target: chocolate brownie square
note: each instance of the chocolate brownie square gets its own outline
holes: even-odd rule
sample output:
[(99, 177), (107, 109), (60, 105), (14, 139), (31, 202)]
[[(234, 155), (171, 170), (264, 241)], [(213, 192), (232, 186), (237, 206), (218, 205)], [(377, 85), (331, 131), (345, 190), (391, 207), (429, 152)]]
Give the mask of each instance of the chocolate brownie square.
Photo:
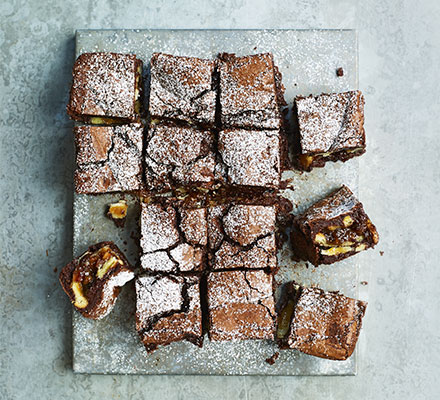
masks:
[(280, 129), (284, 123), (280, 108), (285, 104), (283, 95), (284, 89), (281, 83), (281, 75), (274, 65), (272, 53), (261, 54), (238, 57), (233, 54), (220, 54), (218, 58), (220, 87), (220, 110), (222, 127), (234, 127), (256, 129)]
[(186, 272), (195, 272), (204, 270), (206, 262), (207, 229), (206, 208), (192, 209), (177, 205), (170, 202), (166, 202), (159, 204), (142, 204), (141, 219), (141, 238), (140, 242), (142, 250), (141, 265), (143, 269), (152, 272), (171, 272), (175, 273)]
[(112, 126), (78, 126), (74, 128), (76, 148), (76, 161), (77, 167), (74, 178), (76, 192), (91, 194), (124, 191), (140, 190), (143, 186), (142, 177), (142, 158), (143, 126), (137, 122), (129, 125)]
[(210, 266), (212, 270), (237, 269), (275, 269), (277, 265), (275, 228), (276, 224), (276, 205), (262, 205), (230, 204), (213, 206), (208, 209), (208, 236), (210, 255)]
[(211, 126), (215, 123), (216, 93), (214, 78), (214, 61), (191, 57), (176, 56), (160, 53), (154, 53), (150, 63), (151, 79), (150, 88), (149, 111), (152, 118), (164, 118)]
[(289, 282), (284, 288), (284, 292), (280, 300), (279, 307), (277, 335), (278, 344), (282, 348), (296, 349), (304, 353), (318, 357), (335, 360), (345, 360), (352, 355), (358, 339), (361, 327), (362, 319), (365, 313), (367, 303), (347, 297), (336, 292), (326, 292), (318, 288), (301, 287), (293, 282)]
[(236, 186), (246, 186), (258, 188), (278, 188), (280, 184), (281, 174), (280, 145), (280, 132), (268, 130), (262, 131), (238, 129), (228, 129), (220, 132), (218, 139), (218, 149), (222, 162), (218, 169), (221, 179), (229, 185)]
[(297, 126), (294, 137), (294, 142), (296, 157), (296, 164), (299, 169), (310, 171), (315, 167), (323, 167), (327, 161), (346, 161), (351, 158), (362, 155), (365, 151), (366, 145), (364, 126), (364, 97), (360, 91), (351, 91), (343, 93), (323, 94), (318, 96), (296, 97), (294, 101), (293, 116)]
[(379, 237), (376, 229), (365, 212), (362, 205), (347, 186), (343, 186), (322, 200), (317, 202), (300, 215), (295, 217), (291, 234), (291, 241), (294, 253), (297, 257), (309, 261), (315, 265), (324, 264), (330, 264), (348, 257), (374, 246), (378, 243)]
[(145, 171), (147, 189), (156, 192), (160, 191), (173, 190), (184, 187), (201, 187), (210, 188), (214, 182), (214, 174), (216, 162), (216, 157), (214, 149), (214, 135), (209, 129), (200, 129), (193, 126), (183, 126), (168, 122), (157, 122), (151, 124), (147, 135), (145, 157), (146, 173)]
[(134, 121), (139, 119), (141, 108), (141, 102), (142, 86), (141, 82), (142, 72), (142, 62), (132, 54), (102, 53), (84, 53), (77, 58), (73, 70), (73, 81), (70, 93), (70, 100), (66, 110), (71, 118), (80, 121), (88, 122), (94, 124), (108, 124)]
[(146, 276), (138, 277), (136, 281), (136, 328), (147, 351), (151, 352), (161, 345), (167, 345), (173, 342), (186, 340), (201, 347), (203, 342), (202, 329), (202, 315), (200, 299), (200, 277), (194, 276), (183, 276), (169, 275), (167, 276)]
[(236, 271), (214, 272), (209, 274), (207, 280), (207, 297), (209, 312), (209, 338), (213, 341), (226, 341), (250, 339), (274, 339), (275, 325), (275, 308), (273, 294), (273, 276), (261, 270), (254, 271)]
[(113, 308), (121, 288), (126, 283), (134, 278), (134, 272), (124, 255), (113, 242), (102, 242), (91, 246), (81, 256), (76, 258), (64, 267), (60, 273), (59, 280), (65, 292), (68, 296), (76, 309), (85, 317), (93, 319), (99, 319), (105, 317)]

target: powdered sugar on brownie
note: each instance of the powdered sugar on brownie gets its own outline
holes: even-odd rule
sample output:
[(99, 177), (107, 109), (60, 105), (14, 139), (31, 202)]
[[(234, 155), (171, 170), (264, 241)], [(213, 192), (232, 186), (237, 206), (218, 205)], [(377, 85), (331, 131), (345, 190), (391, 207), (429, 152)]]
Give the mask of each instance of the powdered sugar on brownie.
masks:
[(266, 129), (279, 129), (282, 123), (282, 119), (277, 99), (277, 95), (273, 57), (270, 53), (237, 57), (232, 54), (223, 54), (219, 56), (220, 92), (221, 120), (223, 126), (232, 127), (240, 127)]
[(213, 86), (214, 61), (190, 57), (175, 56), (159, 53), (152, 55), (151, 64), (151, 76), (149, 110), (152, 117), (161, 117), (205, 124), (214, 124), (216, 93)]
[(176, 212), (174, 208), (170, 206), (166, 207), (162, 207), (161, 205), (149, 204), (142, 204), (141, 221), (141, 239), (140, 241), (143, 252), (147, 253), (166, 249), (179, 241), (179, 233), (176, 226)]
[(298, 97), (295, 99), (295, 103), (297, 111), (300, 136), (300, 143), (302, 154), (325, 153), (330, 152), (334, 149), (360, 148), (365, 147), (365, 137), (363, 125), (364, 119), (364, 99), (361, 91), (350, 91), (350, 92), (327, 94), (322, 94), (318, 96)]
[(274, 323), (275, 309), (272, 285), (272, 276), (262, 271), (230, 271), (211, 273), (208, 277), (208, 295), (209, 318), (210, 322), (209, 333), (211, 340), (271, 339), (274, 337)]
[(118, 191), (130, 191), (142, 189), (142, 156), (143, 126), (138, 123), (112, 127), (88, 126), (79, 126), (74, 128), (76, 148), (77, 169), (75, 173), (75, 186), (77, 193), (104, 193)]
[(84, 53), (78, 57), (75, 63), (73, 71), (73, 81), (68, 111), (71, 116), (79, 115), (100, 116), (133, 119), (136, 117), (135, 107), (136, 93), (136, 70), (139, 62), (135, 55), (129, 54), (103, 53)]
[(147, 140), (145, 161), (147, 168), (146, 174), (147, 188), (152, 190), (169, 189), (184, 185), (208, 184), (213, 182), (214, 177), (215, 159), (213, 147), (214, 143), (214, 136), (212, 132), (192, 127), (186, 127), (164, 122), (150, 124)]
[(143, 253), (141, 257), (141, 266), (146, 270), (154, 272), (180, 272), (199, 271), (204, 269), (207, 238), (207, 232), (206, 209), (186, 209), (173, 205), (143, 204), (141, 218), (141, 245)]
[(233, 129), (220, 131), (218, 143), (219, 152), (226, 167), (226, 179), (229, 184), (262, 187), (270, 187), (275, 188), (279, 187), (280, 181), (280, 140), (278, 131), (257, 131)]

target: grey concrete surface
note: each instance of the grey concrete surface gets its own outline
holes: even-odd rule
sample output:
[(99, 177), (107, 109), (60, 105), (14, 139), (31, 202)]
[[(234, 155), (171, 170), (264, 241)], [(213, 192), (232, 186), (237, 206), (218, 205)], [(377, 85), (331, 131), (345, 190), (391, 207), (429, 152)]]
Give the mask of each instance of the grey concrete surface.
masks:
[[(436, 1), (313, 0), (305, 1), (160, 1), (149, 2), (104, 0), (67, 2), (32, 2), (4, 0), (0, 3), (0, 202), (0, 399), (233, 399), (297, 398), (308, 399), (439, 399), (440, 333), (438, 248), (440, 241), (438, 204), (440, 199), (439, 128), (440, 3)], [(72, 126), (64, 112), (74, 51), (73, 36), (76, 28), (356, 28), (359, 32), (360, 54), (360, 86), (365, 92), (369, 150), (361, 159), (360, 196), (382, 237), (377, 250), (361, 254), (361, 279), (368, 282), (362, 295), (369, 303), (361, 347), (362, 356), (357, 377), (242, 377), (102, 376), (74, 375), (71, 369), (71, 349), (70, 306), (57, 284), (57, 275), (54, 271), (70, 259), (72, 238)]]

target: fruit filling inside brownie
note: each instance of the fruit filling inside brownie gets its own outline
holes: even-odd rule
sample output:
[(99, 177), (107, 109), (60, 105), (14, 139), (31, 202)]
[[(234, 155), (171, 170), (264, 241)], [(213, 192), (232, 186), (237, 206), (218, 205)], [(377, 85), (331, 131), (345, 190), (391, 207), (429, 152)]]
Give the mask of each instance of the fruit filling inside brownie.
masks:
[(80, 258), (77, 266), (73, 271), (71, 287), (75, 295), (75, 301), (74, 305), (79, 308), (85, 308), (88, 304), (87, 295), (91, 286), (94, 284), (97, 279), (103, 279), (106, 273), (118, 265), (123, 265), (124, 262), (119, 257), (110, 247), (105, 246), (92, 253), (87, 252)]
[(374, 246), (378, 243), (379, 236), (375, 227), (365, 212), (362, 205), (347, 186), (343, 186), (322, 200), (314, 204), (302, 214), (295, 217), (291, 237), (291, 241), (295, 256), (311, 262), (315, 265), (324, 264), (330, 264)]

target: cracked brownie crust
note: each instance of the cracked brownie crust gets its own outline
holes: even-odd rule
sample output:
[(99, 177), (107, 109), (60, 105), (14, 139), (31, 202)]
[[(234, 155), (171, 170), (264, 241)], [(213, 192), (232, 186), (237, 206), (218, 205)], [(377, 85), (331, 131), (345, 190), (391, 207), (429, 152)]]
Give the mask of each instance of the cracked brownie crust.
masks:
[(366, 309), (367, 303), (344, 296), (335, 292), (326, 292), (318, 288), (307, 288), (298, 286), (293, 282), (288, 282), (281, 300), (279, 315), (277, 335), (278, 343), (281, 348), (297, 349), (304, 353), (323, 358), (335, 360), (344, 360), (351, 356), (355, 348), (360, 332), (362, 320)]
[(208, 231), (210, 266), (211, 270), (236, 269), (267, 269), (274, 270), (277, 266), (275, 229), (276, 219), (276, 206), (250, 205), (223, 205), (208, 208)]
[(280, 110), (282, 103), (281, 99), (284, 90), (281, 84), (277, 86), (279, 82), (279, 71), (275, 70), (272, 53), (268, 53), (238, 57), (233, 54), (219, 54), (218, 62), (220, 87), (220, 113), (222, 126), (261, 129), (280, 129), (282, 125), (282, 118)]
[(214, 74), (215, 61), (189, 57), (174, 56), (161, 53), (154, 53), (151, 59), (151, 75), (149, 109), (152, 118), (165, 118), (212, 126), (215, 120), (216, 92)]
[(275, 311), (272, 286), (273, 282), (273, 275), (260, 271), (236, 271), (214, 272), (210, 273), (207, 280), (207, 295), (209, 311), (209, 338), (213, 341), (223, 341), (253, 339), (274, 339)]
[(127, 122), (138, 120), (140, 111), (142, 88), (141, 82), (142, 70), (142, 62), (132, 54), (102, 53), (84, 53), (77, 58), (73, 70), (73, 81), (70, 94), (70, 100), (66, 111), (74, 120), (100, 124)]
[(309, 261), (315, 265), (324, 264), (331, 264), (374, 246), (379, 242), (379, 236), (376, 229), (365, 212), (362, 205), (347, 186), (342, 186), (341, 188), (331, 193), (327, 197), (313, 205), (302, 214), (294, 218), (291, 236), (291, 241), (294, 253), (297, 257)]
[(235, 186), (245, 186), (263, 188), (279, 188), (281, 176), (280, 151), (280, 135), (279, 131), (271, 131), (269, 130), (259, 131), (239, 129), (229, 129), (220, 131), (218, 141), (218, 150), (221, 157), (222, 165), (222, 178), (227, 184)]
[(167, 276), (146, 276), (137, 278), (136, 283), (136, 328), (147, 351), (152, 352), (160, 345), (166, 345), (176, 341), (187, 340), (201, 347), (203, 341), (202, 332), (202, 314), (200, 300), (200, 278), (193, 276), (181, 276), (169, 275)]
[(210, 130), (187, 126), (178, 125), (170, 122), (151, 123), (146, 140), (145, 163), (146, 167), (145, 173), (147, 190), (158, 191), (175, 189), (182, 186), (188, 187), (192, 186), (209, 188), (214, 182), (214, 175), (216, 159), (214, 148), (214, 135)]
[(98, 319), (105, 317), (113, 308), (119, 293), (121, 287), (134, 278), (133, 268), (129, 264), (123, 253), (119, 249), (113, 242), (101, 242), (89, 247), (87, 251), (77, 258), (68, 264), (61, 270), (59, 278), (61, 285), (75, 307), (85, 318)]
[(323, 94), (318, 96), (296, 97), (294, 101), (293, 114), (297, 127), (294, 137), (296, 158), (296, 166), (300, 169), (309, 171), (316, 167), (323, 167), (327, 161), (346, 161), (351, 158), (365, 154), (366, 144), (364, 126), (364, 97), (360, 91), (352, 91), (343, 93)]
[(167, 203), (161, 204), (142, 204), (141, 221), (141, 246), (142, 250), (141, 263), (143, 269), (152, 272), (171, 272), (176, 273), (180, 272), (201, 271), (205, 269), (206, 259), (207, 229), (207, 212), (205, 208), (195, 209), (188, 209)]
[(104, 193), (119, 191), (133, 191), (142, 189), (142, 144), (143, 128), (140, 123), (110, 127), (98, 126), (79, 126), (74, 128), (76, 151), (76, 159), (77, 167), (74, 178), (76, 192), (89, 194)]

